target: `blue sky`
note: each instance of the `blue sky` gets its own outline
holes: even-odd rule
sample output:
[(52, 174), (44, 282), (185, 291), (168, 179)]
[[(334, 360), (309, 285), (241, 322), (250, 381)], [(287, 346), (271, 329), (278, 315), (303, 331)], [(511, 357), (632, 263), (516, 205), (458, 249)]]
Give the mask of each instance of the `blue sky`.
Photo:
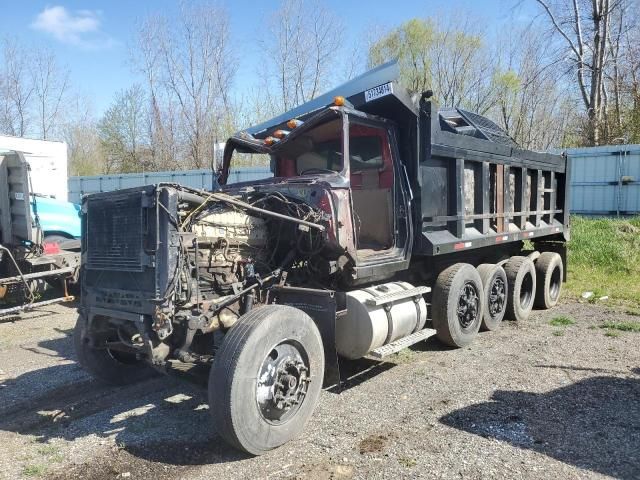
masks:
[[(139, 80), (128, 65), (129, 51), (138, 21), (151, 13), (177, 14), (179, 2), (175, 0), (139, 1), (135, 0), (91, 1), (30, 1), (0, 0), (2, 19), (0, 23), (0, 38), (17, 37), (22, 44), (48, 45), (56, 54), (61, 62), (69, 68), (74, 88), (91, 100), (96, 114), (101, 114), (108, 106), (116, 92), (129, 86)], [(347, 40), (355, 43), (372, 26), (388, 28), (414, 17), (425, 17), (439, 12), (453, 14), (467, 10), (481, 18), (493, 31), (514, 17), (525, 19), (535, 11), (532, 0), (526, 0), (516, 13), (513, 9), (516, 0), (458, 0), (445, 3), (432, 0), (395, 0), (391, 1), (327, 0), (326, 5), (339, 16), (348, 29)], [(240, 62), (235, 87), (237, 91), (248, 88), (256, 74), (256, 64), (265, 60), (254, 42), (273, 10), (278, 6), (277, 0), (254, 2), (246, 0), (221, 1), (230, 13), (232, 36)]]

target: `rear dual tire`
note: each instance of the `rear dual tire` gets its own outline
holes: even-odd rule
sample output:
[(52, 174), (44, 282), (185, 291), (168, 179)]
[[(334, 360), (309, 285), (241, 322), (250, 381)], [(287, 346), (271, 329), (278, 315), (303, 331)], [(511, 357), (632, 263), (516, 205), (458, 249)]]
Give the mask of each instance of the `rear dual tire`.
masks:
[(480, 329), (482, 331), (493, 331), (499, 328), (505, 315), (508, 295), (508, 283), (505, 271), (501, 266), (493, 264), (481, 264), (477, 268), (479, 274), (482, 280), (485, 297), (485, 306)]
[(481, 276), (471, 264), (459, 263), (451, 266), (444, 270), (439, 274), (434, 287), (432, 298), (432, 321), (438, 339), (445, 344), (454, 347), (463, 347), (471, 343), (479, 331), (485, 306), (485, 296)]
[(554, 307), (558, 303), (561, 292), (564, 268), (561, 256), (555, 252), (543, 252), (536, 261), (535, 266), (537, 282), (536, 288), (535, 307), (542, 309), (548, 309)]
[(533, 308), (536, 295), (536, 270), (533, 261), (527, 257), (521, 256), (512, 256), (504, 266), (508, 285), (508, 297), (506, 312), (506, 318), (511, 320), (522, 321), (526, 320), (529, 316)]

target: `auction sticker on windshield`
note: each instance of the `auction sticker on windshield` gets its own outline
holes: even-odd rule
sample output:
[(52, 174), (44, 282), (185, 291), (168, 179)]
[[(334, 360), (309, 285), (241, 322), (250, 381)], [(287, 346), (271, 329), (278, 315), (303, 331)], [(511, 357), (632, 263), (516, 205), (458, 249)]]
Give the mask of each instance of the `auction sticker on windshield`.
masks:
[(365, 91), (365, 103), (393, 93), (392, 83), (390, 82), (385, 84), (384, 84)]

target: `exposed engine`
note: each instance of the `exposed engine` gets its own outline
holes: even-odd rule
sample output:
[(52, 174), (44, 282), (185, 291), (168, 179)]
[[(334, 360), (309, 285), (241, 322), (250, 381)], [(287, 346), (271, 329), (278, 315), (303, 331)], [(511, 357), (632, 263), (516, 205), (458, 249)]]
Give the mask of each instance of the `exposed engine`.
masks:
[(324, 226), (326, 214), (298, 199), (274, 192), (265, 194), (254, 194), (246, 203), (224, 194), (217, 195), (212, 201), (206, 202), (190, 212), (181, 212), (187, 218), (181, 223), (184, 230), (195, 235), (195, 240), (187, 251), (190, 265), (197, 266), (196, 276), (203, 292), (212, 293), (222, 296), (236, 293), (249, 281), (255, 281), (277, 269), (286, 269), (299, 276), (306, 274), (310, 279), (315, 274), (314, 267), (320, 261), (325, 241)]
[(328, 281), (327, 274), (331, 269), (321, 266), (335, 260), (335, 249), (327, 248), (327, 226), (331, 216), (298, 197), (288, 196), (280, 192), (254, 192), (241, 198), (222, 193), (211, 194), (200, 204), (186, 202), (178, 205), (179, 228), (182, 244), (178, 258), (179, 273), (173, 292), (156, 312), (154, 328), (161, 339), (169, 337), (176, 323), (164, 320), (172, 317), (187, 328), (183, 343), (178, 351), (181, 360), (195, 361), (197, 348), (192, 348), (198, 336), (229, 328), (234, 325), (238, 318), (257, 303), (268, 303), (269, 286), (288, 278), (295, 278), (297, 283), (310, 285)]
[(192, 231), (196, 234), (198, 243), (201, 247), (198, 251), (198, 264), (210, 277), (221, 292), (229, 291), (241, 279), (241, 273), (247, 264), (252, 263), (267, 265), (268, 258), (267, 251), (269, 236), (267, 225), (264, 219), (249, 215), (239, 210), (235, 210), (223, 205), (219, 205), (203, 213), (192, 226)]
[(105, 331), (112, 331), (128, 349), (145, 349), (153, 364), (164, 364), (169, 357), (192, 363), (209, 362), (216, 332), (224, 332), (235, 324), (238, 318), (257, 304), (269, 303), (271, 287), (291, 281), (294, 285), (327, 288), (337, 281), (341, 273), (336, 265), (345, 252), (335, 241), (331, 214), (315, 205), (323, 198), (324, 190), (317, 186), (299, 186), (292, 192), (251, 190), (234, 194), (220, 192), (210, 193), (191, 190), (175, 185), (159, 185), (124, 191), (117, 196), (96, 197), (85, 203), (89, 244), (85, 248), (85, 287), (93, 296), (93, 305), (100, 308), (128, 312), (150, 319), (145, 334), (128, 322), (119, 327), (111, 319), (98, 317), (98, 322), (106, 322)]

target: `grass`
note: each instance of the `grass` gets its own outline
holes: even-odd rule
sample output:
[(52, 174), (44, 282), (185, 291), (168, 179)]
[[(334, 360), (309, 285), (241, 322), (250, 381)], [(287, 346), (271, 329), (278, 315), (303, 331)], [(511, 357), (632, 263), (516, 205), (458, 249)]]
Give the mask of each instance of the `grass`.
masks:
[(600, 328), (611, 330), (615, 330), (627, 332), (633, 332), (640, 333), (640, 322), (603, 322)]
[(61, 463), (65, 459), (64, 455), (60, 451), (60, 450), (57, 446), (49, 444), (41, 445), (37, 450), (40, 455), (47, 457), (47, 460), (52, 463)]
[(549, 321), (550, 325), (558, 327), (562, 327), (571, 325), (575, 324), (575, 321), (569, 317), (565, 316), (558, 316)]
[(590, 302), (597, 302), (600, 297), (608, 295), (611, 303), (621, 305), (633, 310), (640, 309), (640, 217), (627, 220), (615, 219), (589, 219), (575, 215), (571, 220), (571, 240), (568, 245), (568, 275), (567, 290), (574, 296), (579, 298), (584, 291), (595, 292)]
[(38, 477), (44, 475), (46, 472), (46, 468), (44, 465), (36, 464), (31, 464), (25, 466), (22, 471), (23, 476), (30, 477)]
[(555, 330), (551, 333), (555, 336), (564, 336), (564, 331), (560, 330)]
[(605, 321), (598, 327), (602, 329), (606, 329), (605, 336), (610, 337), (619, 337), (621, 332), (629, 332), (640, 333), (640, 322), (619, 322)]
[(54, 445), (44, 444), (46, 445), (39, 446), (37, 450), (39, 454), (46, 455), (53, 455), (58, 453), (59, 451), (58, 447)]
[(396, 353), (389, 357), (388, 356), (389, 360), (398, 365), (400, 365), (413, 362), (416, 358), (416, 352), (408, 348), (406, 348)]
[(400, 457), (398, 460), (401, 465), (407, 468), (409, 468), (414, 467), (417, 463), (415, 459), (414, 458), (406, 457)]

